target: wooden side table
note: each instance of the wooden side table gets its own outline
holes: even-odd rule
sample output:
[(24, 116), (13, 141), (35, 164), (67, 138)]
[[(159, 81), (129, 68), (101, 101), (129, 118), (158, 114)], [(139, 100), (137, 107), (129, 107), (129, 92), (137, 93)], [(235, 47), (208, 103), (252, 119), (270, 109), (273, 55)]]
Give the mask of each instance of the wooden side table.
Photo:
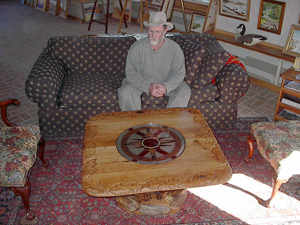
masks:
[(285, 110), (287, 110), (293, 113), (298, 114), (300, 119), (300, 103), (298, 103), (292, 100), (289, 100), (284, 97), (287, 95), (292, 96), (299, 99), (299, 102), (300, 102), (300, 90), (296, 90), (291, 88), (289, 88), (285, 85), (289, 82), (292, 81), (299, 83), (299, 88), (300, 86), (300, 80), (296, 80), (296, 76), (300, 74), (300, 72), (295, 70), (292, 67), (281, 74), (282, 80), (282, 82), (280, 92), (278, 98), (276, 109), (275, 108), (274, 120), (279, 120), (284, 121), (289, 119), (285, 118), (281, 113)]

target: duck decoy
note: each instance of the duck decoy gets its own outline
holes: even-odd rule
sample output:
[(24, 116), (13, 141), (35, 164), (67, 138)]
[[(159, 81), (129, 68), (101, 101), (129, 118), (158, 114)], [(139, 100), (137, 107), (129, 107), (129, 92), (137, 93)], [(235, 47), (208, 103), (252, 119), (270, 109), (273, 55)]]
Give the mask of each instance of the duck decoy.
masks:
[(245, 45), (252, 46), (257, 44), (260, 42), (267, 40), (267, 37), (263, 36), (264, 35), (254, 34), (245, 34), (246, 30), (246, 26), (244, 24), (240, 24), (237, 28), (236, 26), (235, 35), (235, 39), (237, 43)]

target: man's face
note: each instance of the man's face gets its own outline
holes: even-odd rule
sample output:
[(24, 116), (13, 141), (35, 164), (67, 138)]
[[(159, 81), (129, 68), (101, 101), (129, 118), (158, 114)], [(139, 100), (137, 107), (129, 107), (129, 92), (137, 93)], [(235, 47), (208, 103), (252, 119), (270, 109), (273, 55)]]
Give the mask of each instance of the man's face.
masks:
[(167, 28), (166, 30), (162, 24), (161, 26), (153, 27), (149, 27), (148, 31), (148, 35), (150, 44), (155, 46), (161, 43), (162, 42), (167, 31)]

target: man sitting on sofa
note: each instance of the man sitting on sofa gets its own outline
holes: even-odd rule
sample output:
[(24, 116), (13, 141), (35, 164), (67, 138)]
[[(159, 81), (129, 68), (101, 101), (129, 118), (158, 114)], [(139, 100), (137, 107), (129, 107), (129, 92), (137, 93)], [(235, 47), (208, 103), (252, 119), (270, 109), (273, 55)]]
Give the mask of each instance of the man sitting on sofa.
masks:
[(164, 95), (169, 97), (167, 108), (182, 107), (187, 107), (191, 93), (191, 89), (184, 80), (185, 74), (185, 64), (184, 55), (179, 45), (175, 42), (165, 37), (165, 35), (169, 30), (173, 29), (173, 24), (166, 21), (166, 16), (164, 12), (154, 12), (150, 14), (149, 23), (144, 21), (144, 25), (148, 28), (148, 37), (137, 41), (131, 47), (127, 56), (125, 73), (127, 77), (123, 80), (122, 85), (118, 90), (119, 104), (122, 111), (141, 110), (141, 99), (140, 97), (143, 92), (150, 94), (155, 97), (161, 97)]

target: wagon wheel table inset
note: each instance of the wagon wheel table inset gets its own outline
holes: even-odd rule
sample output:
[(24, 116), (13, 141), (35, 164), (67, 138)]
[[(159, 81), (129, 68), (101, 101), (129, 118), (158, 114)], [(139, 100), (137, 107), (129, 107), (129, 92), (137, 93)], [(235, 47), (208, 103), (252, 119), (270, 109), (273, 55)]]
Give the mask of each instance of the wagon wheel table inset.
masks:
[(88, 122), (85, 128), (83, 160), (82, 185), (84, 191), (89, 195), (96, 197), (115, 197), (118, 205), (129, 211), (146, 215), (160, 215), (173, 213), (180, 209), (186, 198), (186, 189), (196, 187), (220, 184), (227, 182), (232, 175), (231, 169), (212, 132), (200, 111), (186, 108), (176, 108), (172, 109), (166, 109), (105, 113), (92, 117)]

